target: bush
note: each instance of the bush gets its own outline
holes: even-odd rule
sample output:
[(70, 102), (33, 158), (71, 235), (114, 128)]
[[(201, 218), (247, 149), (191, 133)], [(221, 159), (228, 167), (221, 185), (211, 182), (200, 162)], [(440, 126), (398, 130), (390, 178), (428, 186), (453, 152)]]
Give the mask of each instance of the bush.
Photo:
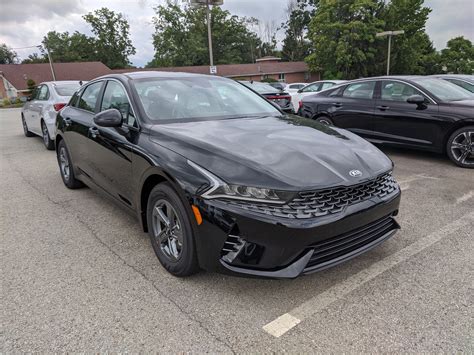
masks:
[(8, 98), (4, 98), (2, 102), (3, 104), (3, 106), (7, 106), (11, 104), (11, 102)]
[(271, 83), (277, 82), (279, 81), (273, 78), (266, 78), (260, 81), (262, 82)]
[(20, 97), (17, 97), (15, 101), (15, 104), (22, 104), (22, 101)]

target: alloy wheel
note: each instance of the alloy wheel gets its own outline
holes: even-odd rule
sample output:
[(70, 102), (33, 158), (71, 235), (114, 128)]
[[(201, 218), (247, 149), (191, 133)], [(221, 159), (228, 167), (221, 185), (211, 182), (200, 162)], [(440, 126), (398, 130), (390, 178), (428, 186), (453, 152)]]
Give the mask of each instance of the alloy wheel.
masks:
[(42, 130), (43, 140), (46, 146), (50, 145), (49, 144), (49, 133), (46, 125), (43, 121), (42, 124)]
[(183, 233), (181, 225), (182, 225), (174, 207), (167, 200), (161, 199), (154, 204), (152, 215), (153, 221), (153, 235), (162, 252), (170, 261), (175, 262), (181, 258), (183, 250)]
[(66, 181), (68, 181), (70, 176), (70, 168), (68, 156), (65, 147), (61, 147), (59, 153), (59, 157), (60, 167), (61, 173)]
[(453, 140), (451, 144), (451, 152), (456, 161), (462, 164), (474, 165), (474, 131), (465, 131), (458, 134)]
[(28, 130), (24, 117), (22, 117), (22, 123), (25, 135), (28, 133)]

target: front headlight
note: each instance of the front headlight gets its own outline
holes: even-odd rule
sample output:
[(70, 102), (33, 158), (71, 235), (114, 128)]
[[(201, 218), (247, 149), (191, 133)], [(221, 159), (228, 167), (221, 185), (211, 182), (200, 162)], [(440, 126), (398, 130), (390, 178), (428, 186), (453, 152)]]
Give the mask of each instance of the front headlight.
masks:
[(215, 198), (241, 200), (267, 203), (284, 204), (294, 196), (294, 192), (282, 191), (278, 191), (271, 189), (245, 186), (228, 184), (223, 181), (205, 169), (189, 160), (188, 159), (188, 164), (207, 177), (210, 183), (209, 187), (201, 193), (201, 197), (208, 199), (217, 199)]

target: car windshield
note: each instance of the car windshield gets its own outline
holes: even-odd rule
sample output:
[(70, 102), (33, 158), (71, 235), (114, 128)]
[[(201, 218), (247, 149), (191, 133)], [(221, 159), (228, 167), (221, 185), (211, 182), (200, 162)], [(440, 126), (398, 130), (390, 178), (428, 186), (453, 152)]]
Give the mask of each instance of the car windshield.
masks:
[(54, 88), (56, 92), (59, 96), (71, 96), (80, 88), (80, 84), (78, 83), (70, 83), (68, 84), (56, 84), (55, 83)]
[(412, 80), (415, 82), (427, 91), (433, 94), (443, 101), (456, 101), (469, 99), (473, 99), (474, 95), (466, 90), (454, 84), (447, 81), (435, 78), (418, 78)]
[(276, 88), (268, 84), (263, 83), (259, 82), (254, 82), (252, 83), (248, 82), (243, 82), (245, 85), (252, 89), (261, 94), (269, 93), (273, 93), (278, 92), (279, 89)]
[(236, 118), (269, 115), (276, 115), (281, 114), (274, 106), (242, 85), (232, 80), (228, 79), (202, 76), (201, 77), (165, 78), (152, 78), (136, 79), (132, 81), (140, 102), (148, 118), (153, 121), (176, 120), (187, 120), (209, 118)]

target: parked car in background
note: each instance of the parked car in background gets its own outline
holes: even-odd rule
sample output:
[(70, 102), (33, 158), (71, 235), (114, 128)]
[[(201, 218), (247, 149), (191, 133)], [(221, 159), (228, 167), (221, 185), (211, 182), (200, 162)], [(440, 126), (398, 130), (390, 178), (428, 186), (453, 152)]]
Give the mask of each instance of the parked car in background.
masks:
[(458, 166), (474, 169), (474, 95), (466, 90), (448, 81), (432, 77), (412, 76), (392, 76), (371, 78), (356, 80), (303, 99), (302, 113), (304, 117), (312, 118), (322, 123), (347, 129), (362, 136), (371, 142), (427, 150), (446, 154)]
[(281, 91), (285, 90), (287, 83), (281, 82), (269, 82), (265, 84), (267, 84)]
[(241, 83), (245, 85), (263, 96), (270, 101), (275, 103), (284, 111), (289, 113), (293, 113), (291, 102), (291, 97), (289, 93), (280, 90), (266, 83), (252, 81), (242, 81)]
[(83, 82), (77, 81), (53, 81), (49, 82), (44, 82), (37, 86), (21, 110), (21, 118), (25, 136), (30, 137), (36, 135), (42, 137), (45, 147), (50, 150), (54, 150), (54, 141), (56, 133), (55, 128), (57, 112), (63, 108), (69, 101), (72, 96), (80, 87)]
[(448, 81), (461, 87), (473, 93), (474, 93), (474, 75), (451, 74), (445, 74), (443, 75), (435, 75), (435, 77)]
[(305, 83), (290, 83), (292, 84), (287, 84), (285, 88), (284, 87), (284, 91), (289, 92), (287, 93), (293, 94), (307, 85), (309, 84)]
[(400, 202), (400, 189), (392, 175), (393, 164), (387, 156), (367, 141), (343, 129), (325, 126), (305, 118), (284, 114), (259, 95), (233, 80), (214, 76), (152, 71), (110, 75), (96, 79), (81, 88), (58, 114), (56, 148), (60, 174), (67, 188), (79, 188), (83, 183), (105, 194), (128, 211), (135, 213), (143, 228), (148, 234), (157, 257), (166, 270), (177, 276), (186, 276), (203, 269), (236, 274), (278, 278), (294, 278), (301, 274), (322, 270), (355, 257), (375, 247), (394, 235), (399, 227), (395, 220)]
[(299, 113), (300, 103), (303, 98), (313, 94), (330, 88), (336, 85), (342, 84), (346, 81), (343, 80), (323, 80), (308, 84), (296, 92), (291, 94), (292, 99), (291, 99), (294, 112)]

